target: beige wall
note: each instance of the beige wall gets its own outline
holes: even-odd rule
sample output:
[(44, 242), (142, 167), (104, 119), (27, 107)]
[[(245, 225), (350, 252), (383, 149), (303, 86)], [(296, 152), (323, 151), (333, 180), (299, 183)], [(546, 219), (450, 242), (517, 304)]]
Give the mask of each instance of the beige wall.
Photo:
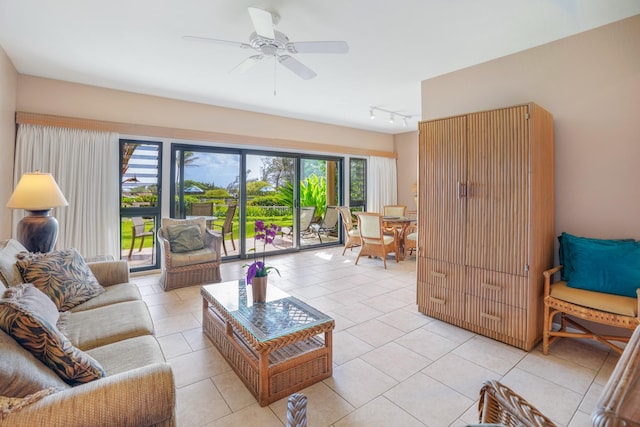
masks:
[(395, 148), (397, 156), (397, 160), (398, 204), (406, 205), (409, 212), (417, 209), (414, 201), (414, 196), (411, 188), (412, 184), (416, 182), (417, 170), (417, 145), (418, 135), (417, 131), (413, 131), (395, 135), (394, 140)]
[(0, 46), (0, 150), (2, 153), (2, 158), (0, 161), (0, 239), (5, 239), (11, 237), (11, 224), (12, 210), (6, 208), (6, 203), (12, 193), (13, 185), (13, 161), (14, 155), (16, 95), (18, 74), (12, 63), (2, 48)]
[(22, 75), (18, 77), (17, 107), (18, 111), (127, 123), (211, 132), (246, 136), (247, 143), (266, 138), (274, 140), (280, 140), (359, 147), (374, 150), (393, 152), (393, 136), (386, 134), (281, 117), (139, 94)]
[(428, 119), (519, 104), (534, 101), (554, 114), (555, 134), (555, 227), (558, 234), (563, 231), (594, 237), (640, 237), (640, 15), (535, 48), (422, 82), (422, 116)]

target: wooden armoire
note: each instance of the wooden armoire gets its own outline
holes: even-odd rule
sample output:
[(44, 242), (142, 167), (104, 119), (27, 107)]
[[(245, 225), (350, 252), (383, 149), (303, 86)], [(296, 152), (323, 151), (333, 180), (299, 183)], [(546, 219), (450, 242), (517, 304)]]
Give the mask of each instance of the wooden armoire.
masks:
[(417, 304), (422, 313), (528, 351), (541, 339), (543, 271), (553, 266), (554, 234), (554, 151), (553, 116), (535, 103), (522, 105), (421, 122), (419, 128), (418, 211)]

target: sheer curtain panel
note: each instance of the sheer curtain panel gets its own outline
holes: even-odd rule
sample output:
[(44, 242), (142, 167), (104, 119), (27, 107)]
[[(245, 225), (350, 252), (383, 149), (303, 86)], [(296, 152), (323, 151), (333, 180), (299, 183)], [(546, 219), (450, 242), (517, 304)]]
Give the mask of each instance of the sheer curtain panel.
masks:
[[(59, 232), (56, 248), (75, 248), (85, 257), (100, 255), (113, 255), (116, 259), (120, 259), (119, 236), (119, 189), (118, 152), (119, 134), (115, 133), (24, 124), (20, 124), (18, 128), (14, 174), (14, 186), (24, 173), (38, 170), (51, 173), (68, 201), (69, 206), (54, 209), (53, 214), (59, 222)], [(24, 211), (16, 210), (13, 216), (13, 231), (22, 216)]]
[(383, 205), (393, 205), (397, 204), (397, 171), (395, 158), (379, 157), (370, 157), (368, 163), (367, 184), (367, 210), (370, 212), (376, 212), (383, 213)]

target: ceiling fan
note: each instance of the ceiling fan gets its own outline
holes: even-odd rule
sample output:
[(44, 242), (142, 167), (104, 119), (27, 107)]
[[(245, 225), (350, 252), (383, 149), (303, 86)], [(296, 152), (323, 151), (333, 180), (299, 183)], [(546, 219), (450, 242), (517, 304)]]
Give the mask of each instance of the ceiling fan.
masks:
[(274, 29), (280, 19), (279, 15), (265, 10), (249, 7), (249, 14), (255, 30), (249, 37), (248, 43), (223, 40), (194, 36), (183, 36), (184, 39), (216, 43), (254, 50), (257, 54), (249, 56), (233, 69), (244, 73), (259, 61), (267, 57), (272, 57), (301, 78), (307, 80), (316, 77), (317, 73), (290, 55), (301, 53), (347, 53), (349, 48), (345, 41), (315, 41), (291, 42), (286, 35)]

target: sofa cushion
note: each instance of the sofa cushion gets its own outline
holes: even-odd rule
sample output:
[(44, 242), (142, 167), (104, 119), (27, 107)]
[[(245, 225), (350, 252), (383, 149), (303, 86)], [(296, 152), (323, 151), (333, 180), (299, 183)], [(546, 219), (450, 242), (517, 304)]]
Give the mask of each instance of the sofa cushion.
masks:
[(164, 363), (165, 359), (160, 346), (156, 338), (150, 335), (145, 335), (124, 340), (92, 349), (87, 351), (93, 358), (99, 361), (109, 376), (117, 374), (156, 363)]
[(60, 328), (75, 346), (85, 351), (94, 348), (137, 336), (150, 335), (154, 334), (154, 326), (146, 304), (142, 301), (129, 301), (78, 312), (65, 312), (61, 317)]
[(74, 248), (42, 254), (32, 254), (26, 253), (16, 262), (25, 282), (32, 283), (52, 299), (60, 311), (65, 311), (103, 293), (104, 289), (99, 283), (82, 257)]
[(106, 287), (104, 293), (72, 308), (70, 311), (77, 312), (129, 301), (134, 301), (141, 300), (141, 295), (138, 286), (132, 283), (122, 283), (117, 285), (113, 285)]
[(15, 239), (9, 239), (0, 242), (0, 280), (7, 286), (13, 286), (24, 282), (16, 264), (18, 254), (26, 251), (25, 247)]
[(42, 362), (19, 344), (16, 340), (0, 329), (0, 347), (2, 354), (0, 358), (0, 395), (4, 396), (19, 397), (23, 397), (49, 387), (54, 387), (58, 389), (70, 388), (66, 383)]
[(608, 240), (581, 238), (563, 233), (562, 239), (563, 247), (563, 261), (568, 264), (569, 271), (565, 274), (567, 285), (570, 287), (630, 297), (634, 298), (636, 294), (636, 289), (640, 288), (640, 243), (633, 240)]
[(16, 286), (6, 291), (4, 296), (0, 301), (0, 327), (26, 349), (52, 369), (64, 380), (70, 384), (86, 383), (98, 378), (105, 376), (105, 372), (99, 364), (85, 353), (75, 347), (71, 343), (57, 328), (51, 321), (50, 313), (41, 313), (37, 311), (43, 304), (40, 298), (34, 296), (37, 290), (30, 284)]
[(178, 253), (188, 252), (201, 249), (204, 247), (204, 242), (201, 231), (199, 226), (195, 225), (181, 224), (171, 225), (167, 227), (167, 235), (170, 245), (171, 252)]

